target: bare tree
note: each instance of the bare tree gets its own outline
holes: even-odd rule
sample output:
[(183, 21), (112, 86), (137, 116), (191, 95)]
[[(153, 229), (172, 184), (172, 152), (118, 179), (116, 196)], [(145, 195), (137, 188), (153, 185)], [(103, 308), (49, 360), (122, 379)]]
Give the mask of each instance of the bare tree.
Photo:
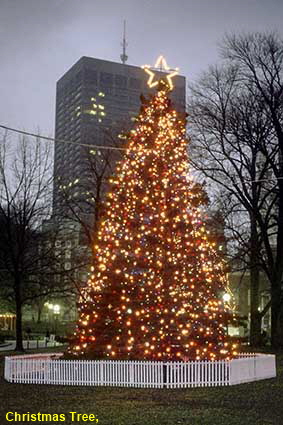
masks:
[[(193, 129), (193, 164), (217, 185), (221, 187), (221, 202), (229, 213), (225, 218), (234, 224), (231, 229), (238, 242), (241, 242), (241, 250), (243, 254), (243, 246), (248, 254), (248, 265), (250, 269), (251, 309), (251, 344), (259, 344), (261, 325), (261, 317), (266, 313), (268, 306), (261, 312), (258, 311), (259, 305), (259, 273), (262, 266), (267, 273), (265, 257), (262, 253), (265, 238), (269, 240), (274, 226), (274, 212), (278, 197), (276, 189), (270, 180), (270, 175), (273, 171), (270, 163), (278, 156), (278, 149), (277, 145), (270, 143), (274, 137), (272, 124), (266, 113), (260, 93), (256, 87), (250, 83), (244, 87), (240, 72), (237, 66), (226, 65), (222, 67), (212, 67), (202, 77), (196, 85), (192, 87), (192, 95), (189, 107), (190, 113), (190, 119)], [(248, 240), (243, 237), (249, 225)], [(267, 148), (267, 155), (262, 153), (262, 145)]]
[[(272, 345), (277, 346), (283, 346), (283, 300), (282, 285), (283, 263), (283, 163), (283, 121), (282, 117), (283, 109), (283, 41), (275, 34), (266, 34), (257, 33), (244, 36), (227, 36), (223, 43), (222, 50), (223, 57), (238, 68), (239, 77), (242, 83), (250, 92), (257, 90), (264, 112), (272, 127), (273, 137), (260, 145), (261, 152), (269, 163), (275, 179), (275, 187), (278, 194), (277, 208), (275, 217), (277, 229), (276, 234), (276, 249), (272, 246), (271, 239), (267, 233), (263, 239), (266, 253), (266, 269), (271, 285)], [(259, 215), (257, 221), (260, 228), (264, 228), (265, 224)], [(270, 155), (270, 151), (276, 152), (276, 156)]]
[(67, 291), (67, 287), (58, 287), (53, 274), (62, 272), (58, 265), (54, 251), (54, 243), (45, 244), (46, 238), (42, 229), (43, 222), (50, 217), (51, 211), (52, 175), (51, 171), (52, 155), (51, 146), (38, 140), (30, 140), (23, 137), (16, 144), (10, 136), (6, 133), (1, 140), (0, 151), (0, 226), (1, 232), (0, 255), (0, 291), (15, 305), (16, 317), (16, 350), (23, 350), (22, 337), (22, 308), (24, 304), (33, 302), (37, 299), (42, 299), (51, 294), (61, 294)]
[(61, 192), (62, 214), (61, 218), (79, 224), (78, 230), (82, 233), (83, 244), (89, 247), (93, 259), (93, 250), (97, 236), (98, 224), (103, 206), (103, 202), (104, 196), (107, 190), (108, 179), (114, 172), (117, 161), (122, 157), (123, 150), (119, 150), (123, 145), (125, 137), (122, 130), (118, 131), (104, 129), (104, 146), (114, 147), (114, 149), (100, 149), (95, 147), (86, 149), (83, 158), (84, 164), (82, 176), (76, 179), (74, 184), (68, 184), (68, 182), (61, 184)]

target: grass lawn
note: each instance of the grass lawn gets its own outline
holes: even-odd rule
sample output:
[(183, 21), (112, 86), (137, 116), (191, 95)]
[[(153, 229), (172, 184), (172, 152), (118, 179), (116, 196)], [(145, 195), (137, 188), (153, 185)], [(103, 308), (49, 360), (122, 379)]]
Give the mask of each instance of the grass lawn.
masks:
[[(3, 379), (4, 354), (0, 353), (1, 366), (0, 389), (0, 425), (15, 423), (19, 424), (36, 423), (93, 424), (97, 422), (86, 421), (72, 422), (68, 412), (73, 411), (80, 413), (95, 414), (100, 425), (171, 425), (183, 424), (188, 425), (283, 425), (283, 353), (277, 355), (277, 378), (229, 387), (199, 388), (181, 390), (151, 389), (131, 389), (92, 387), (72, 387), (36, 385), (10, 384)], [(66, 413), (66, 422), (7, 422), (5, 416), (8, 411), (22, 413)]]

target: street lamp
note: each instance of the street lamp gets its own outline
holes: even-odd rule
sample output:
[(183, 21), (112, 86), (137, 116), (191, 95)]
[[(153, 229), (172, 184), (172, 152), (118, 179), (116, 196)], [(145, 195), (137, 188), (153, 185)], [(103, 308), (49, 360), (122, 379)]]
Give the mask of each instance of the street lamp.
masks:
[(224, 293), (223, 296), (223, 301), (229, 303), (231, 299), (231, 295), (228, 293)]
[(60, 307), (61, 309), (60, 305), (56, 304), (54, 306), (53, 304), (53, 309), (54, 315), (59, 315), (60, 313)]
[(53, 330), (55, 330), (55, 334), (56, 334), (57, 328), (58, 317), (60, 313), (60, 307), (61, 309), (60, 305), (56, 304), (54, 305), (53, 306), (53, 310), (55, 322), (55, 327), (54, 325), (55, 329)]
[(47, 302), (44, 305), (48, 308), (49, 312), (49, 316), (48, 314), (49, 320), (49, 325), (50, 323), (50, 313), (53, 312), (54, 326), (55, 329), (53, 330), (56, 332), (58, 316), (59, 316), (61, 307), (59, 304), (54, 304)]

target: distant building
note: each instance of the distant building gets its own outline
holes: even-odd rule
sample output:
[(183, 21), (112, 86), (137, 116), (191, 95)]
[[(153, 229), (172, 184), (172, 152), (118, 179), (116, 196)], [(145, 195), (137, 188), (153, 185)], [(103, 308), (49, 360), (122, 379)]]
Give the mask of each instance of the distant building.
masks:
[[(148, 75), (140, 67), (82, 56), (57, 82), (56, 99), (56, 114), (55, 139), (73, 141), (73, 145), (59, 142), (55, 142), (53, 210), (55, 215), (60, 214), (61, 201), (60, 194), (60, 188), (67, 185), (73, 185), (87, 173), (85, 165), (86, 154), (90, 149), (79, 144), (94, 144), (101, 145), (114, 143), (106, 135), (108, 130), (116, 137), (121, 129), (127, 129), (133, 126), (134, 117), (138, 114), (141, 103), (140, 94), (147, 95), (155, 91), (147, 86)], [(175, 107), (178, 111), (185, 112), (185, 76), (175, 76), (174, 81), (174, 89), (170, 95)]]
[(4, 314), (0, 314), (0, 331), (14, 331), (16, 328), (16, 315), (11, 313), (6, 313)]

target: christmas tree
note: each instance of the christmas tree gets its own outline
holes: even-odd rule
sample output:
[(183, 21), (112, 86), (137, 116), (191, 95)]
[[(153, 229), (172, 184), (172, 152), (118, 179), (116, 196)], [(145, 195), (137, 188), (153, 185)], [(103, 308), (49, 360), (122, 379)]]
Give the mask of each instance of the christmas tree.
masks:
[(206, 197), (200, 185), (195, 183), (188, 170), (187, 141), (185, 135), (185, 117), (179, 116), (172, 106), (169, 96), (172, 85), (172, 77), (176, 72), (171, 73), (159, 81), (154, 81), (154, 73), (147, 68), (151, 84), (157, 86), (157, 93), (148, 100), (143, 99), (136, 125), (129, 135), (126, 154), (118, 165), (115, 176), (110, 181), (110, 188), (104, 206), (95, 248), (96, 258), (88, 284), (81, 298), (79, 308), (79, 319), (73, 343), (69, 348), (70, 353), (93, 358), (171, 360), (192, 360), (232, 358), (234, 349), (226, 340), (224, 319), (228, 312), (221, 298), (226, 285), (224, 266), (215, 245), (211, 240), (202, 219), (202, 207)]

